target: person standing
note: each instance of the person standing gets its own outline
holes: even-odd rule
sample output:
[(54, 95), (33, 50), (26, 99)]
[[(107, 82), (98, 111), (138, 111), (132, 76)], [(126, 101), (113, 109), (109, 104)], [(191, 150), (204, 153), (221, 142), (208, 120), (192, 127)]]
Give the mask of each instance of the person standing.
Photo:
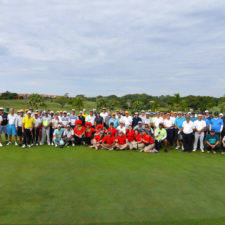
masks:
[(125, 117), (124, 115), (123, 120), (125, 128), (126, 129), (128, 129), (129, 125), (132, 125), (132, 121), (133, 121), (131, 116), (129, 116), (129, 112), (127, 111), (125, 111)]
[(194, 123), (190, 120), (190, 116), (186, 116), (186, 121), (184, 121), (182, 127), (183, 135), (183, 139), (184, 151), (187, 152), (191, 152), (193, 147), (193, 139)]
[(105, 116), (105, 120), (104, 124), (107, 130), (109, 127), (109, 121), (112, 117), (111, 116), (111, 111), (108, 111), (106, 118)]
[(100, 114), (100, 115), (103, 119), (105, 124), (105, 120), (108, 114), (106, 111), (106, 108), (104, 107), (103, 106), (102, 111)]
[(175, 128), (176, 128), (175, 132), (177, 139), (177, 145), (176, 149), (177, 151), (180, 147), (180, 143), (182, 147), (182, 151), (183, 149), (184, 151), (183, 142), (182, 127), (183, 123), (185, 120), (185, 118), (183, 117), (181, 112), (178, 112), (178, 116), (175, 120), (174, 125), (175, 123)]
[(18, 145), (17, 142), (17, 132), (16, 128), (17, 114), (14, 113), (14, 109), (12, 108), (11, 107), (10, 112), (8, 115), (8, 126), (7, 131), (9, 138), (9, 143), (8, 141), (7, 145), (11, 145), (12, 143), (12, 136), (14, 136), (15, 143), (16, 147)]
[(72, 112), (69, 117), (70, 119), (70, 124), (72, 128), (73, 129), (74, 129), (76, 120), (78, 119), (78, 115), (77, 117), (75, 109), (72, 109)]
[(139, 116), (139, 113), (137, 112), (135, 112), (132, 123), (132, 126), (133, 128), (137, 126), (139, 122), (142, 122), (142, 120)]
[(165, 119), (163, 123), (165, 130), (166, 128), (167, 134), (167, 139), (170, 146), (173, 146), (174, 134), (173, 130), (174, 124), (173, 120), (170, 118), (170, 113), (167, 113), (166, 119)]
[(21, 147), (22, 143), (22, 139), (23, 135), (22, 129), (23, 123), (24, 114), (24, 110), (21, 109), (19, 112), (19, 115), (17, 116), (16, 125), (17, 135), (19, 139), (19, 144)]
[(2, 118), (2, 120), (0, 128), (0, 135), (1, 135), (3, 131), (5, 135), (5, 142), (7, 145), (8, 141), (8, 136), (7, 132), (8, 124), (8, 113), (4, 112), (4, 109), (2, 108), (0, 108), (0, 114)]
[(23, 118), (23, 122), (22, 131), (24, 135), (23, 141), (23, 145), (22, 148), (31, 147), (32, 139), (32, 131), (34, 127), (35, 121), (33, 117), (31, 117), (31, 111), (28, 111), (26, 116)]
[(95, 118), (95, 127), (97, 127), (97, 125), (102, 124), (100, 125), (104, 125), (104, 122), (103, 117), (101, 117), (99, 112), (97, 112), (97, 114)]
[(198, 119), (195, 121), (194, 122), (195, 131), (194, 134), (195, 136), (194, 147), (193, 151), (194, 153), (197, 149), (199, 138), (200, 140), (200, 146), (201, 152), (204, 152), (204, 134), (206, 127), (206, 123), (203, 119), (202, 121), (202, 115), (200, 114), (198, 114)]
[(95, 116), (93, 112), (93, 111), (92, 109), (89, 113), (89, 114), (86, 118), (86, 122), (92, 123), (91, 124), (91, 126), (94, 127), (95, 123)]
[(40, 145), (43, 145), (45, 141), (46, 135), (47, 137), (47, 142), (49, 146), (50, 144), (50, 129), (51, 121), (51, 117), (49, 116), (47, 111), (44, 111), (44, 116), (42, 118), (42, 137)]
[(35, 112), (34, 114), (34, 118), (35, 122), (33, 130), (33, 145), (34, 145), (38, 146), (39, 142), (39, 134), (42, 122), (42, 119), (39, 117), (38, 112)]
[(216, 134), (220, 139), (221, 132), (222, 134), (224, 124), (222, 119), (219, 116), (218, 112), (215, 112), (214, 114), (214, 118), (212, 118), (210, 122), (210, 126), (209, 130), (214, 130)]

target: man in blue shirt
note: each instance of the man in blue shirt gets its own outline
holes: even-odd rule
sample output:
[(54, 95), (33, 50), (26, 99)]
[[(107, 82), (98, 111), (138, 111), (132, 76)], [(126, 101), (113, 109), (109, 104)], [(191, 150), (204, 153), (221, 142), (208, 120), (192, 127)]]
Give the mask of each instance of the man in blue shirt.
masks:
[(142, 122), (142, 120), (139, 116), (139, 113), (137, 112), (135, 112), (135, 116), (133, 117), (132, 126), (133, 128), (137, 126), (139, 121)]
[(182, 129), (183, 121), (184, 123), (185, 119), (186, 118), (182, 117), (182, 113), (180, 112), (178, 112), (178, 116), (175, 120), (174, 122), (176, 130), (177, 144), (176, 150), (178, 150), (180, 147), (180, 143), (181, 141), (182, 149), (183, 151), (183, 142)]
[(56, 148), (59, 144), (61, 148), (62, 146), (63, 148), (64, 142), (62, 136), (63, 136), (64, 130), (63, 128), (62, 130), (62, 125), (59, 124), (57, 129), (54, 130), (53, 137), (54, 143)]
[(191, 121), (193, 122), (197, 120), (197, 117), (195, 117), (195, 113), (193, 112), (192, 112), (190, 120)]
[(210, 124), (210, 130), (215, 130), (215, 132), (220, 138), (221, 133), (223, 129), (224, 124), (223, 121), (219, 116), (218, 112), (216, 112), (214, 113), (214, 117), (215, 118), (211, 119)]
[(113, 113), (111, 118), (109, 120), (109, 124), (113, 123), (114, 124), (114, 128), (117, 128), (119, 124), (119, 120), (116, 118), (116, 114), (114, 113)]

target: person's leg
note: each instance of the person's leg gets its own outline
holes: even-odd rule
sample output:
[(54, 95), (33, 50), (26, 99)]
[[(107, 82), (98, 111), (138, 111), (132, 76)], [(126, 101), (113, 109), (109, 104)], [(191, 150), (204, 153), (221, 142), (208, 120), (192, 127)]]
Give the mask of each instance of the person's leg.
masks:
[(0, 147), (2, 147), (2, 136), (1, 138), (2, 132), (2, 126), (0, 126)]
[(123, 145), (120, 145), (120, 150), (124, 150), (129, 148), (128, 143), (127, 143)]
[(187, 135), (188, 134), (183, 134), (183, 138), (184, 150), (186, 152), (188, 148), (187, 144), (188, 142), (187, 138), (188, 140)]
[(153, 148), (154, 150), (155, 144), (154, 143), (152, 144), (150, 144), (144, 147), (144, 152), (148, 153), (152, 152)]
[(8, 143), (8, 134), (7, 133), (8, 125), (4, 125), (6, 126), (3, 126), (3, 131), (5, 135), (5, 143)]
[(132, 146), (132, 149), (137, 149), (138, 148), (137, 143), (138, 142), (135, 141), (131, 142)]
[(59, 145), (59, 139), (57, 138), (53, 138), (53, 141), (56, 146)]
[(50, 127), (47, 127), (46, 131), (47, 139), (47, 144), (50, 145)]
[(192, 152), (193, 146), (193, 134), (191, 133), (192, 134), (188, 134), (188, 152)]
[(144, 152), (144, 148), (146, 146), (142, 143), (139, 143), (141, 144), (138, 144), (138, 150), (142, 152), (143, 150)]
[(39, 144), (43, 145), (45, 140), (46, 131), (44, 127), (42, 127), (42, 134), (41, 143)]
[(195, 137), (194, 140), (194, 146), (193, 151), (196, 151), (197, 150), (198, 142), (200, 136), (198, 132), (195, 132), (194, 137)]
[(155, 140), (155, 146), (156, 150), (159, 150), (161, 146), (159, 141), (157, 140)]
[(200, 146), (201, 152), (204, 152), (204, 132), (202, 132), (200, 136)]
[(212, 150), (212, 148), (207, 144), (206, 143), (206, 148), (208, 153), (210, 153)]
[(166, 153), (167, 151), (168, 142), (166, 138), (163, 142), (164, 144), (165, 149), (164, 149)]
[(24, 133), (23, 136), (24, 134), (23, 141), (23, 146), (25, 147), (27, 144), (27, 129), (24, 129)]
[(28, 128), (27, 132), (28, 130), (28, 145), (31, 145), (33, 140), (32, 139), (32, 134), (30, 130)]

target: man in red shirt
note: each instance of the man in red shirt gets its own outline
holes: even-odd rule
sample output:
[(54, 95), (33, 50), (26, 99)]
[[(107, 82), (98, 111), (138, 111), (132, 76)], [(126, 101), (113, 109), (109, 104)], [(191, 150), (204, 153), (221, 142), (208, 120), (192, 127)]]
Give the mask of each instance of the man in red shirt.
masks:
[(111, 131), (109, 131), (108, 134), (109, 135), (107, 135), (102, 139), (102, 143), (101, 145), (103, 149), (113, 150), (115, 146), (115, 137), (113, 136)]
[(113, 137), (116, 137), (117, 135), (117, 130), (114, 126), (114, 123), (110, 123), (110, 125), (107, 131), (107, 132), (111, 132)]
[(147, 131), (142, 131), (142, 143), (143, 143), (145, 147), (144, 147), (143, 151), (147, 153), (154, 153), (158, 152), (158, 151), (154, 149), (155, 145), (154, 140), (148, 133), (145, 132)]
[(86, 127), (82, 126), (82, 122), (81, 120), (77, 120), (75, 123), (76, 126), (74, 128), (75, 144), (78, 145), (83, 143), (85, 135), (85, 128)]
[(136, 129), (134, 135), (134, 140), (135, 141), (131, 142), (132, 146), (132, 149), (136, 149), (142, 151), (140, 150), (144, 148), (144, 144), (142, 142), (142, 136), (139, 132), (138, 129)]
[(115, 145), (118, 150), (122, 150), (127, 149), (129, 148), (128, 143), (127, 137), (126, 137), (122, 131), (120, 131), (119, 134), (120, 135), (116, 138), (115, 143), (116, 141), (116, 145)]

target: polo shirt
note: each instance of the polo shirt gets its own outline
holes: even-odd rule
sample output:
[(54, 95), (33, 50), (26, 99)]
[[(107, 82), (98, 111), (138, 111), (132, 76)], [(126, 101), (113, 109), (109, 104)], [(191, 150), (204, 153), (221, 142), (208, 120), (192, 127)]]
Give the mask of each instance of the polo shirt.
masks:
[(118, 140), (118, 144), (121, 145), (127, 144), (126, 143), (127, 137), (125, 136), (120, 137), (122, 136), (118, 136), (116, 139)]
[(162, 140), (166, 139), (167, 135), (167, 133), (165, 129), (163, 128), (160, 130), (158, 127), (155, 131), (155, 139), (159, 141)]
[(129, 129), (126, 134), (128, 141), (130, 142), (134, 141), (134, 137), (135, 131), (133, 130), (129, 131)]
[(183, 132), (184, 134), (188, 134), (193, 133), (194, 125), (195, 124), (191, 121), (189, 121), (189, 123), (186, 121), (184, 121), (182, 126), (183, 128)]
[[(166, 118), (163, 123), (165, 127), (171, 127), (171, 128), (168, 128), (169, 129), (173, 128), (171, 126), (173, 126), (174, 125), (173, 119), (170, 118), (170, 119), (168, 119)], [(167, 129), (167, 128), (166, 129)]]
[(217, 143), (219, 140), (218, 134), (217, 136), (216, 134), (214, 135), (208, 134), (206, 137), (206, 141), (213, 145)]
[(139, 135), (134, 135), (134, 139), (138, 142), (139, 142), (143, 139), (142, 138), (141, 134), (137, 134)]
[(28, 118), (28, 116), (27, 116), (23, 118), (23, 122), (25, 130), (26, 129), (33, 128), (33, 126), (35, 123), (35, 121), (33, 117)]
[(158, 128), (160, 123), (163, 123), (163, 118), (161, 117), (155, 117), (153, 120), (153, 122), (156, 128)]
[(218, 132), (223, 131), (221, 129), (224, 124), (223, 125), (223, 120), (220, 118), (213, 118), (210, 122), (210, 128), (215, 130), (215, 132)]
[(119, 121), (116, 117), (115, 119), (111, 118), (110, 117), (109, 124), (112, 123), (114, 124), (114, 128), (117, 128), (119, 124)]
[(95, 119), (96, 125), (101, 124), (102, 124), (103, 118), (104, 117), (99, 116), (101, 117), (96, 117)]
[(51, 117), (49, 116), (45, 117), (47, 116), (43, 116), (42, 118), (42, 122), (44, 126), (48, 126), (49, 125), (51, 121)]
[(197, 120), (197, 117), (193, 117), (195, 118), (191, 117), (190, 120), (191, 121), (193, 122)]
[(197, 131), (199, 131), (203, 129), (205, 127), (206, 129), (206, 122), (204, 120), (198, 121), (200, 120), (196, 120), (195, 122), (194, 120), (194, 126)]
[(8, 114), (8, 124), (11, 125), (16, 125), (17, 115), (15, 114), (11, 115), (13, 114)]
[[(142, 140), (144, 140), (142, 143), (146, 144), (149, 143), (151, 144), (154, 143), (154, 139), (150, 136), (149, 135), (146, 135), (146, 134), (142, 136)], [(144, 141), (146, 141), (145, 143)], [(146, 142), (148, 142), (146, 143)]]
[(132, 121), (133, 121), (131, 116), (126, 117), (128, 116), (124, 116), (123, 119), (124, 124), (126, 129), (130, 126), (128, 125), (132, 125)]
[(76, 115), (71, 114), (70, 117), (69, 115), (71, 125), (75, 125), (75, 123), (78, 118), (78, 116)]
[(137, 117), (133, 117), (132, 126), (133, 127), (137, 126), (139, 121), (143, 122), (141, 121), (143, 120), (139, 117), (135, 118)]
[(8, 113), (6, 113), (4, 112), (2, 116), (1, 114), (3, 121), (2, 119), (2, 124), (0, 125), (4, 126), (8, 124)]
[(92, 115), (88, 115), (86, 118), (86, 122), (90, 122), (92, 125), (93, 127), (95, 124), (95, 115), (91, 116)]
[(59, 136), (57, 137), (61, 138), (64, 132), (64, 129), (61, 128), (59, 131), (59, 129), (55, 129), (53, 135), (55, 136)]
[(61, 117), (61, 121), (60, 122), (65, 126), (69, 124), (70, 122), (70, 118), (68, 116), (64, 117), (65, 116)]
[(108, 117), (108, 113), (106, 111), (105, 113), (101, 112), (100, 115), (103, 119), (105, 123), (105, 119), (107, 115)]
[(112, 135), (111, 137), (109, 135), (105, 136), (102, 140), (102, 142), (106, 143), (105, 142), (110, 145), (114, 143), (115, 143), (115, 139)]
[(185, 120), (185, 118), (183, 117), (179, 118), (178, 116), (175, 120), (174, 124), (176, 124), (178, 128), (182, 128), (183, 123)]
[(117, 131), (115, 127), (111, 128), (108, 128), (107, 132), (111, 132), (113, 134), (111, 135), (115, 137), (117, 135)]
[(69, 131), (66, 129), (65, 128), (63, 135), (63, 136), (67, 136), (65, 137), (69, 138), (74, 135), (74, 133), (73, 129), (70, 129)]

